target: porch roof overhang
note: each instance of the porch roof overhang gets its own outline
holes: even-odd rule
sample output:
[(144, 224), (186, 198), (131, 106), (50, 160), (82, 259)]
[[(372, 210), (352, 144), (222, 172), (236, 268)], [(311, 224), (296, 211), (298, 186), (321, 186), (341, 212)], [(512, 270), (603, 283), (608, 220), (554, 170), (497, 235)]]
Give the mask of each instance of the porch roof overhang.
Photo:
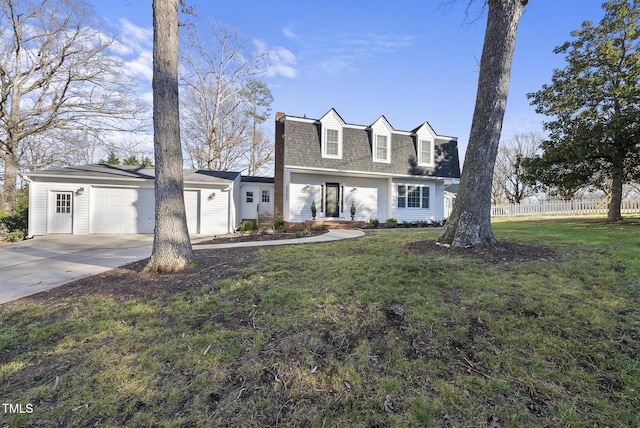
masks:
[(401, 179), (426, 179), (445, 183), (447, 185), (459, 183), (459, 178), (453, 178), (423, 175), (401, 174), (396, 174), (360, 171), (349, 170), (327, 169), (315, 168), (300, 166), (292, 166), (288, 165), (284, 168), (290, 172), (307, 174), (330, 175), (338, 175), (365, 178), (379, 178), (392, 179), (396, 178)]

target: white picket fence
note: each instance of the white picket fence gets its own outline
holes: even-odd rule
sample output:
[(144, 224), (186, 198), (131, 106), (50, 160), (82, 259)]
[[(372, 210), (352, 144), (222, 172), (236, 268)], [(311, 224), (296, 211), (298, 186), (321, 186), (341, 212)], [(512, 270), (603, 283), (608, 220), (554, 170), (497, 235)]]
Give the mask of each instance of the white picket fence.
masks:
[[(565, 215), (574, 215), (607, 214), (609, 199), (579, 199), (581, 200), (561, 201), (543, 201), (535, 203), (517, 204), (509, 204), (491, 205), (491, 217), (524, 216), (542, 216)], [(640, 199), (623, 199), (621, 209), (621, 214), (636, 214), (640, 213)]]

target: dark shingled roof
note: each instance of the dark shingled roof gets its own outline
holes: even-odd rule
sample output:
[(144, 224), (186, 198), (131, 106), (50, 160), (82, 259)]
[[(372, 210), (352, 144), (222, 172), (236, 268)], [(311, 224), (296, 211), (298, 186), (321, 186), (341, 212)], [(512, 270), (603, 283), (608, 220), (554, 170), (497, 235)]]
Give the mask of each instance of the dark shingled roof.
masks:
[[(113, 179), (124, 180), (128, 179), (137, 180), (155, 180), (155, 168), (136, 166), (111, 165), (97, 164), (94, 165), (74, 166), (40, 171), (26, 174), (29, 178), (44, 178), (48, 177), (65, 178), (69, 178), (102, 179), (106, 180)], [(234, 181), (240, 173), (236, 172), (213, 171), (203, 170), (187, 170), (184, 170), (184, 181), (191, 183), (221, 183), (229, 181)]]
[(274, 182), (274, 177), (254, 176), (241, 176), (241, 182), (246, 183), (268, 183), (273, 184)]
[(289, 119), (285, 116), (284, 120), (285, 146), (285, 164), (287, 168), (304, 167), (401, 175), (430, 176), (448, 178), (460, 178), (460, 173), (457, 140), (446, 137), (437, 137), (434, 145), (435, 167), (429, 167), (418, 166), (415, 135), (404, 132), (391, 133), (391, 163), (374, 162), (372, 154), (372, 137), (370, 129), (361, 127), (343, 127), (343, 152), (342, 159), (323, 158), (321, 147), (321, 125), (319, 121), (315, 122)]

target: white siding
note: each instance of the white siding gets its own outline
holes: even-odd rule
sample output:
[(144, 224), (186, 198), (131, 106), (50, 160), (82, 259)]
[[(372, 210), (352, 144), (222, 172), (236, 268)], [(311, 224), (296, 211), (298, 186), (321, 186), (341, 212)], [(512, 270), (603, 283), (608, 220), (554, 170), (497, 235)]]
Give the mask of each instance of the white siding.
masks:
[(45, 235), (47, 232), (47, 218), (48, 192), (45, 183), (32, 182), (29, 186), (29, 210), (28, 214), (29, 218), (29, 235)]
[[(444, 215), (443, 184), (439, 183), (434, 180), (393, 179), (393, 184), (392, 189), (393, 193), (392, 204), (392, 217), (401, 222), (428, 221), (441, 221)], [(398, 184), (408, 185), (429, 186), (429, 209), (419, 208), (398, 208)]]
[(200, 190), (184, 190), (185, 210), (188, 230), (190, 234), (199, 234), (199, 216), (200, 194)]
[[(56, 192), (72, 192), (72, 233), (81, 234), (85, 234), (89, 233), (89, 224), (87, 214), (89, 210), (89, 184), (67, 183), (53, 183), (31, 182), (29, 186), (29, 235), (44, 235), (49, 233), (49, 217), (55, 207), (51, 205), (51, 195)], [(80, 195), (76, 195), (76, 191), (80, 188), (86, 189)]]
[[(274, 198), (274, 185), (270, 183), (243, 183), (241, 187), (240, 196), (239, 195), (241, 217), (244, 219), (257, 219), (258, 207), (263, 215), (273, 215), (274, 205), (273, 196)], [(270, 202), (266, 203), (262, 202), (261, 197), (262, 190), (269, 190), (270, 194)], [(253, 192), (253, 202), (247, 202), (247, 192)]]
[(218, 189), (202, 189), (201, 196), (202, 194), (200, 209), (201, 213), (200, 222), (200, 234), (225, 234), (233, 230), (233, 225), (230, 226), (230, 220), (231, 216), (230, 211), (233, 205), (230, 199), (233, 193), (229, 189), (216, 188)]
[(388, 199), (387, 190), (387, 179), (381, 179), (309, 174), (291, 173), (290, 182), (288, 190), (289, 198), (289, 212), (288, 221), (299, 222), (312, 219), (311, 204), (315, 199), (317, 210), (317, 219), (320, 220), (324, 218), (322, 203), (322, 186), (326, 183), (339, 183), (343, 191), (344, 206), (339, 218), (343, 220), (351, 220), (350, 209), (352, 201), (356, 204), (356, 220), (367, 221), (372, 218), (377, 218), (382, 221), (386, 221), (387, 211), (386, 203)]
[(326, 136), (326, 129), (333, 129), (338, 131), (338, 139), (339, 143), (338, 156), (330, 156), (335, 157), (342, 158), (343, 148), (343, 123), (342, 121), (335, 111), (331, 110), (320, 119), (321, 125), (321, 144), (323, 158), (326, 154), (325, 146)]

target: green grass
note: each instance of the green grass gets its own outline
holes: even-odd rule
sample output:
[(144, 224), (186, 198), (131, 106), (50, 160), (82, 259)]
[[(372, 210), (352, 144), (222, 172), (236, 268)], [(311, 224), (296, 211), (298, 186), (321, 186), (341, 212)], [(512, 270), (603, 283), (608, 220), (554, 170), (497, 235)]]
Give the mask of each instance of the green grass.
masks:
[[(435, 251), (420, 255), (404, 248), (407, 242), (436, 239), (438, 231), (370, 233), (358, 240), (260, 249), (255, 263), (245, 268), (238, 277), (193, 290), (145, 300), (120, 302), (97, 294), (79, 295), (35, 305), (11, 304), (0, 307), (0, 401), (34, 405), (30, 414), (0, 414), (1, 426), (161, 426), (256, 426), (366, 427), (377, 426), (552, 427), (637, 426), (640, 418), (640, 225), (604, 225), (600, 219), (575, 219), (495, 222), (494, 230), (499, 240), (550, 247), (562, 260), (496, 263)], [(386, 414), (382, 404), (390, 394), (395, 412)]]

